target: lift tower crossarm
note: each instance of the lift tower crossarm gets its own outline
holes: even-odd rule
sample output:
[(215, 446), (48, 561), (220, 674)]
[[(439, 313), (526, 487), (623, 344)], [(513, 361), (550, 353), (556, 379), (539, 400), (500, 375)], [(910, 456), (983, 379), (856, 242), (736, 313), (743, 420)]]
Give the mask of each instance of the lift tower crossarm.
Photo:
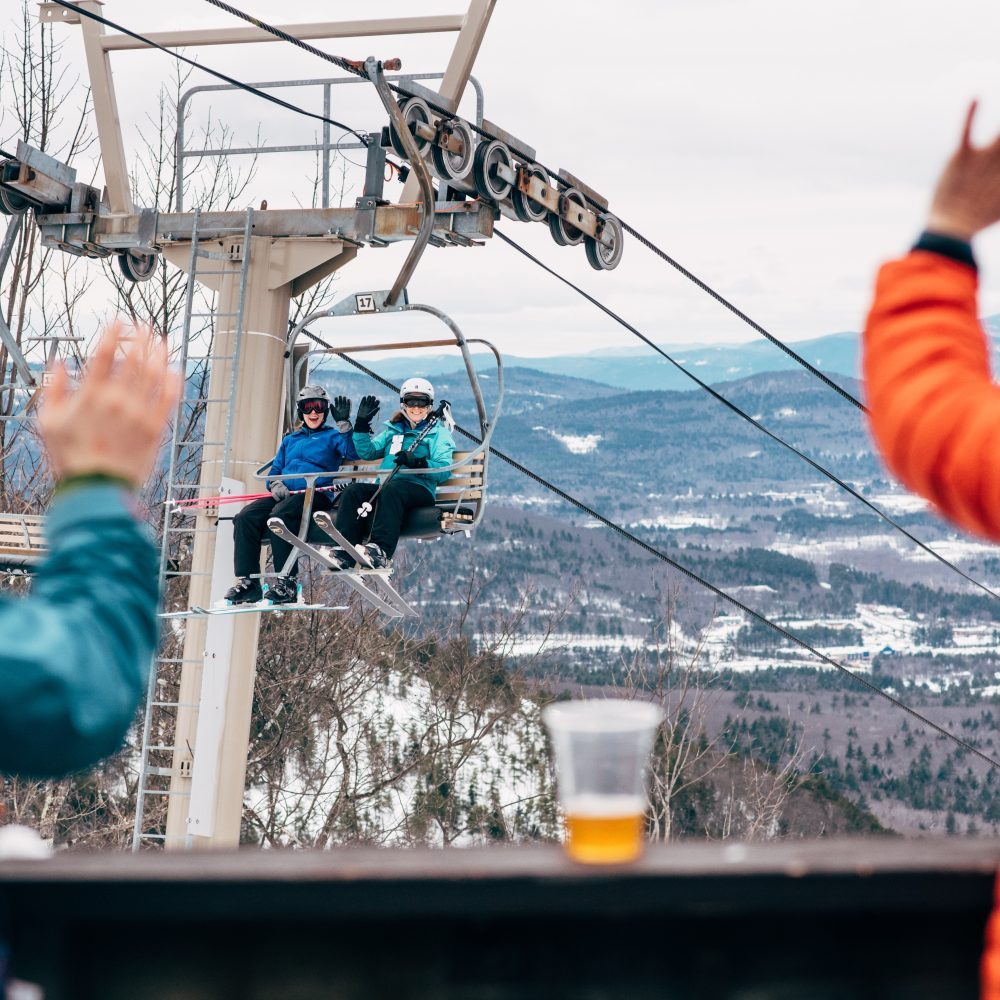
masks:
[[(283, 31), (303, 40), (315, 40), (357, 37), (375, 37), (410, 34), (460, 32), (466, 19), (461, 15), (440, 15), (429, 17), (409, 17), (284, 25), (278, 26)], [(149, 41), (167, 48), (182, 48), (226, 44), (244, 44), (280, 41), (276, 36), (258, 28), (225, 27), (151, 33), (144, 35)], [(120, 34), (102, 35), (100, 44), (104, 51), (136, 50), (148, 47), (144, 41)], [(39, 12), (43, 21), (79, 23), (79, 15), (56, 3), (43, 3)]]

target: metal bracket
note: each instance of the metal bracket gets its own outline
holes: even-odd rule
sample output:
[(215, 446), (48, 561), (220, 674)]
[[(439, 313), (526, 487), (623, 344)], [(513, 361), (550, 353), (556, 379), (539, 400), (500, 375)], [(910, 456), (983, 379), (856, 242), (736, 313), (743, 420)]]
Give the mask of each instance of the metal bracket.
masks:
[(381, 64), (370, 56), (365, 62), (365, 72), (374, 85), (403, 144), (406, 154), (420, 186), (422, 205), (422, 216), (420, 228), (402, 268), (393, 285), (388, 298), (389, 303), (395, 303), (406, 286), (420, 259), (432, 233), (434, 222), (434, 194), (429, 172), (417, 149), (413, 136), (409, 130), (386, 82)]
[(380, 290), (357, 293), (337, 302), (325, 313), (329, 317), (394, 312), (398, 312), (408, 308), (409, 303), (407, 291), (404, 287), (399, 301), (389, 304), (390, 291)]
[(58, 22), (70, 24), (81, 24), (81, 18), (80, 14), (58, 3), (47, 2), (39, 3), (39, 20), (44, 23), (47, 22)]

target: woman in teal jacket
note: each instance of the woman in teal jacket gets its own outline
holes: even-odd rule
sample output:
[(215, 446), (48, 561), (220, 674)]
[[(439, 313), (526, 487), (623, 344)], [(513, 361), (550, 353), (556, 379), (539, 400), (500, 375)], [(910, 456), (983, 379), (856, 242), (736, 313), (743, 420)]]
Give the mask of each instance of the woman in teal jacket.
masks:
[[(355, 546), (363, 541), (366, 530), (370, 529), (369, 542), (363, 547), (375, 567), (387, 566), (396, 549), (403, 520), (408, 510), (434, 504), (437, 486), (449, 479), (455, 445), (451, 432), (441, 420), (437, 421), (417, 445), (416, 440), (427, 427), (434, 401), (434, 388), (427, 379), (412, 378), (404, 382), (400, 394), (400, 409), (377, 435), (371, 435), (371, 423), (380, 408), (376, 396), (366, 396), (361, 400), (354, 425), (353, 443), (359, 457), (366, 460), (382, 458), (381, 469), (403, 468), (379, 493), (373, 515), (361, 519), (358, 509), (374, 495), (378, 488), (376, 483), (354, 483), (344, 491), (338, 508), (337, 529)], [(336, 552), (335, 557), (343, 569), (354, 565), (354, 560), (345, 553)], [(406, 470), (437, 469), (445, 471), (407, 475)]]

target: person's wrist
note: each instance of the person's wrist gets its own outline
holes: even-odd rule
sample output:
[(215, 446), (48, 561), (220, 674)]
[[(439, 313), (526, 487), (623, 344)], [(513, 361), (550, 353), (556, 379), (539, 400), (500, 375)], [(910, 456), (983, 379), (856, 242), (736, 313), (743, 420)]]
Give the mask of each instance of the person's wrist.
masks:
[(138, 488), (136, 484), (126, 478), (102, 472), (77, 472), (62, 476), (55, 482), (54, 495), (64, 495), (77, 489), (97, 485), (112, 485), (133, 493)]
[(925, 231), (934, 233), (954, 239), (970, 242), (978, 229), (971, 221), (953, 212), (932, 209), (927, 220)]

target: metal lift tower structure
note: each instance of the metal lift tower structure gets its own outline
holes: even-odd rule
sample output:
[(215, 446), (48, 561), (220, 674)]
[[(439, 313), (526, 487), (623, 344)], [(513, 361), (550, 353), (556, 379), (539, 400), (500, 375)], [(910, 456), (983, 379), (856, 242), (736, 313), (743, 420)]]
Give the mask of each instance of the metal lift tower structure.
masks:
[[(121, 33), (107, 33), (104, 25), (58, 3), (41, 3), (41, 20), (81, 25), (107, 188), (101, 205), (84, 204), (78, 216), (69, 213), (47, 226), (48, 244), (89, 256), (125, 255), (137, 268), (157, 252), (217, 294), (211, 372), (199, 488), (211, 494), (223, 488), (243, 493), (253, 470), (275, 451), (282, 424), (284, 357), (291, 299), (352, 261), (362, 246), (413, 239), (421, 228), (423, 210), (418, 202), (387, 204), (379, 198), (361, 198), (355, 208), (163, 213), (135, 209), (131, 195), (110, 58), (113, 52), (147, 47), (145, 42)], [(165, 847), (235, 847), (239, 841), (260, 621), (257, 615), (189, 619), (186, 624), (173, 746), (157, 748), (172, 755), (169, 779), (167, 821)], [(287, 25), (282, 29), (303, 40), (445, 32), (458, 35), (436, 97), (458, 106), (497, 0), (471, 0), (465, 14)], [(208, 514), (196, 518), (189, 598), (191, 605), (211, 606), (231, 578), (231, 545)], [(274, 42), (275, 36), (253, 26), (151, 33), (145, 37), (166, 48)], [(469, 203), (463, 208), (435, 205), (434, 232), (460, 242), (492, 235), (493, 208)], [(19, 160), (30, 168), (22, 178), (24, 195), (31, 198), (43, 170), (30, 170), (31, 151), (19, 149)], [(369, 175), (384, 168), (384, 150), (369, 155)], [(100, 15), (103, 0), (79, 0), (81, 10)], [(137, 825), (136, 844), (144, 835)]]

